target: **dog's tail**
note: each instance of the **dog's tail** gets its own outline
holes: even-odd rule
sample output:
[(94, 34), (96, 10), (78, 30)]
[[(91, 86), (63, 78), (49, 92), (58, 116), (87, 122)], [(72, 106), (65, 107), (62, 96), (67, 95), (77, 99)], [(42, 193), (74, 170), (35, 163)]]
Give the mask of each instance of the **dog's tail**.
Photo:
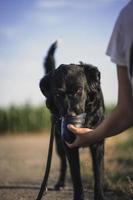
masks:
[(44, 61), (44, 65), (42, 66), (44, 66), (45, 74), (46, 74), (55, 69), (55, 61), (54, 54), (57, 47), (57, 41), (55, 41), (50, 47), (48, 51), (47, 55)]

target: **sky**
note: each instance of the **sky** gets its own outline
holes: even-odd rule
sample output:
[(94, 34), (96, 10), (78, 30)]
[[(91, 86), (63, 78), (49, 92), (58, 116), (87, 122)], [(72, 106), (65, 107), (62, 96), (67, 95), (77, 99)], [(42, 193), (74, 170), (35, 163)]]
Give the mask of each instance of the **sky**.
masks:
[(60, 64), (79, 63), (80, 61), (97, 66), (101, 73), (101, 82), (104, 98), (106, 104), (116, 103), (117, 99), (117, 80), (115, 64), (111, 63), (110, 59), (105, 53), (116, 19), (120, 11), (126, 4), (130, 0), (0, 0), (0, 89), (1, 93), (0, 102), (0, 107), (7, 106), (14, 104), (21, 105), (21, 104), (30, 103), (34, 105), (38, 105), (44, 102), (44, 98), (39, 89), (39, 82), (43, 75), (43, 59), (45, 58), (48, 48), (55, 40), (60, 39), (55, 56), (57, 68)]

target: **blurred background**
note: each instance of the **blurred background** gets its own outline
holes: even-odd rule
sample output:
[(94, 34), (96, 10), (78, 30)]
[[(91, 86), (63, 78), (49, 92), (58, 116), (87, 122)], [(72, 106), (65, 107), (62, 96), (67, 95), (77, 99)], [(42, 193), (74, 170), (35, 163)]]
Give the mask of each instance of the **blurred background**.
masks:
[(101, 72), (101, 79), (104, 96), (106, 103), (112, 103), (116, 102), (117, 96), (117, 85), (115, 65), (111, 63), (110, 59), (105, 54), (115, 21), (121, 8), (129, 1), (127, 0), (50, 0), (5, 0), (0, 0), (0, 90), (2, 93), (0, 100), (0, 106), (6, 106), (12, 104), (21, 104), (28, 102), (37, 105), (43, 102), (43, 97), (39, 90), (38, 84), (40, 79), (43, 75), (43, 70), (42, 66), (43, 60), (51, 43), (61, 37), (62, 42), (58, 46), (56, 54), (56, 62), (57, 66), (62, 63), (77, 63), (81, 61), (92, 64), (97, 66)]
[[(101, 83), (106, 106), (106, 115), (112, 110), (117, 101), (117, 80), (115, 64), (111, 63), (110, 59), (106, 54), (107, 47), (116, 19), (120, 11), (129, 0), (27, 0), (0, 0), (0, 89), (1, 93), (0, 102), (0, 157), (2, 165), (0, 167), (0, 184), (5, 183), (4, 179), (9, 183), (24, 182), (28, 180), (31, 183), (40, 181), (43, 173), (43, 167), (40, 174), (36, 171), (40, 175), (33, 177), (30, 172), (34, 173), (39, 167), (42, 160), (36, 160), (40, 150), (42, 154), (39, 157), (43, 156), (44, 148), (40, 149), (42, 142), (47, 137), (41, 134), (49, 132), (50, 124), (50, 116), (45, 104), (45, 99), (39, 89), (39, 82), (43, 74), (43, 61), (49, 47), (55, 40), (59, 39), (58, 47), (55, 55), (57, 68), (61, 64), (79, 63), (80, 61), (97, 66), (101, 72)], [(107, 148), (107, 185), (114, 190), (114, 184), (119, 198), (125, 200), (130, 199), (133, 194), (133, 158), (132, 153), (133, 137), (131, 137), (132, 128), (123, 134), (107, 140)], [(30, 167), (33, 171), (29, 171), (25, 174), (20, 172), (25, 170), (21, 166), (22, 163), (15, 164), (19, 156), (26, 160), (25, 171)], [(26, 158), (22, 151), (29, 148), (29, 145), (38, 152), (37, 156), (34, 151), (29, 152), (29, 156)], [(84, 172), (84, 167), (89, 164), (83, 162), (82, 167)], [(15, 151), (19, 151), (17, 156), (13, 157)], [(85, 174), (85, 177), (91, 177), (91, 174)], [(35, 133), (29, 136), (26, 137), (27, 133)], [(17, 177), (13, 169), (17, 169)], [(20, 137), (20, 133), (26, 136)], [(31, 162), (27, 160), (31, 157)], [(5, 179), (5, 174), (9, 175)], [(120, 194), (125, 196), (121, 198)], [(7, 166), (11, 166), (10, 170)]]
[[(1, 118), (2, 122), (0, 122), (3, 130), (7, 128), (3, 127), (8, 124), (8, 129), (14, 130), (17, 128), (10, 127), (14, 125), (19, 126), (19, 118), (21, 118), (20, 125), (24, 132), (26, 129), (31, 131), (36, 117), (41, 118), (43, 114), (41, 106), (45, 107), (45, 99), (41, 93), (39, 87), (39, 82), (43, 74), (43, 61), (47, 53), (48, 47), (56, 40), (60, 40), (55, 57), (57, 67), (63, 63), (79, 63), (80, 61), (97, 66), (101, 72), (101, 83), (105, 100), (105, 104), (108, 106), (114, 105), (117, 100), (117, 81), (115, 64), (111, 63), (110, 59), (106, 55), (106, 49), (117, 17), (121, 9), (129, 1), (127, 0), (62, 0), (11, 0), (0, 0), (0, 87), (1, 95), (0, 102)], [(22, 128), (26, 122), (31, 128)], [(43, 127), (43, 118), (39, 131)], [(39, 129), (39, 121), (36, 122)], [(33, 122), (30, 121), (34, 118)]]

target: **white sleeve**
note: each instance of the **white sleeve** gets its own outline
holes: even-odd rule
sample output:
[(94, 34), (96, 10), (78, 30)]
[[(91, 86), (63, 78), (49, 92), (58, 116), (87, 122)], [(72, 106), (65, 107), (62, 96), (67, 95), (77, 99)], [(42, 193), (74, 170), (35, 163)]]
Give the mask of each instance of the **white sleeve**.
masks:
[(106, 53), (109, 57), (110, 56), (112, 62), (116, 63), (115, 64), (124, 66), (126, 65), (126, 61), (124, 47), (124, 32), (122, 24), (123, 24), (122, 21), (122, 15), (120, 14), (116, 22), (110, 39), (107, 49)]

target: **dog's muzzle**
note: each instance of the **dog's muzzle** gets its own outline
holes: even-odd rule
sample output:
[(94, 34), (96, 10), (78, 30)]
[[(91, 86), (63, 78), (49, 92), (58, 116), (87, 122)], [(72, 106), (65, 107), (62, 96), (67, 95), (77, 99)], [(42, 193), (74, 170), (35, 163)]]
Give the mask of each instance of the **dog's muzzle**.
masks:
[(61, 131), (62, 139), (70, 143), (71, 143), (75, 140), (76, 136), (69, 130), (68, 131), (67, 125), (69, 124), (73, 124), (74, 126), (79, 128), (84, 127), (86, 115), (86, 113), (82, 113), (82, 114), (74, 116), (66, 116), (62, 118)]

